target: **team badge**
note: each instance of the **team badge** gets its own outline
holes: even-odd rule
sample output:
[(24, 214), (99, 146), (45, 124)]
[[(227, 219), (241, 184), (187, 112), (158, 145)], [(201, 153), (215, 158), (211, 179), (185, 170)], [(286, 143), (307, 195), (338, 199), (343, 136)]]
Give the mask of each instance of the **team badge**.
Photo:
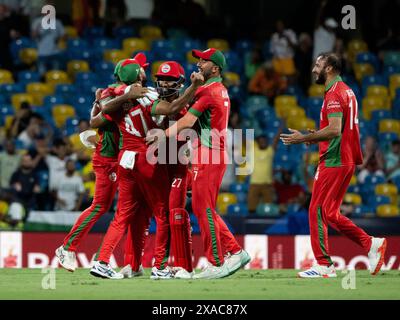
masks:
[(113, 182), (115, 182), (117, 179), (117, 174), (114, 172), (113, 172), (109, 175), (109, 179)]
[(161, 69), (161, 72), (166, 73), (168, 73), (171, 69), (171, 68), (169, 64), (164, 64)]

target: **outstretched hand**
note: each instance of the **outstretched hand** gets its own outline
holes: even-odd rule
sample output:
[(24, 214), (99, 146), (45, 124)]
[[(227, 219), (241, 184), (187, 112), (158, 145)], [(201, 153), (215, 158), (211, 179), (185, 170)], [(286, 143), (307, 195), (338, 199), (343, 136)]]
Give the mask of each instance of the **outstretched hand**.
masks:
[(288, 134), (283, 134), (285, 133), (280, 134), (280, 140), (286, 145), (297, 144), (305, 142), (303, 141), (304, 135), (299, 131), (294, 129), (288, 128), (288, 130), (292, 133)]
[(196, 86), (200, 86), (203, 85), (205, 80), (203, 74), (199, 72), (193, 72), (190, 77), (192, 84)]

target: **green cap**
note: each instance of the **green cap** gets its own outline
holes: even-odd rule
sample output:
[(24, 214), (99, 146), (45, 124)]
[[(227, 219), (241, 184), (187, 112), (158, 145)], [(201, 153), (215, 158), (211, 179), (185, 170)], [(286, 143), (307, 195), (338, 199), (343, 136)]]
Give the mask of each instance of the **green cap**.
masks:
[(119, 77), (120, 81), (124, 82), (126, 84), (131, 84), (137, 81), (140, 73), (140, 66), (135, 60), (131, 59), (127, 59), (120, 61), (120, 65), (117, 64), (116, 68), (117, 76)]

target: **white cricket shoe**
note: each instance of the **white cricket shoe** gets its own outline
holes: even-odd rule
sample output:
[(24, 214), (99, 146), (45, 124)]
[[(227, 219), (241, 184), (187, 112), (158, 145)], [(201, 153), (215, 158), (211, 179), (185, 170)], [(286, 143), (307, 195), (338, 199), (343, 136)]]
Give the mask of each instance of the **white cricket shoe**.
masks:
[(96, 260), (90, 272), (93, 276), (115, 280), (119, 280), (124, 278), (124, 275), (120, 274), (113, 270), (109, 264), (103, 264)]
[(144, 274), (144, 270), (141, 264), (139, 267), (139, 269), (137, 272), (132, 270), (131, 265), (129, 264), (125, 266), (117, 273), (124, 275), (124, 278), (129, 278), (143, 276)]
[(215, 266), (210, 263), (208, 263), (205, 269), (200, 273), (193, 276), (193, 279), (214, 279), (223, 278), (229, 276), (229, 271), (225, 263), (221, 266), (219, 267)]
[(303, 278), (332, 278), (337, 277), (336, 271), (335, 270), (334, 265), (328, 266), (315, 265), (309, 269), (298, 273), (298, 277)]
[(193, 272), (195, 271), (189, 272), (185, 269), (181, 267), (174, 267), (173, 270), (174, 274), (174, 278), (177, 279), (192, 279), (195, 273)]
[(71, 251), (64, 250), (63, 246), (61, 246), (55, 250), (55, 254), (58, 259), (59, 262), (62, 267), (71, 272), (74, 272), (77, 266), (77, 263), (76, 256), (75, 252)]
[(225, 261), (224, 263), (226, 266), (228, 270), (230, 275), (234, 274), (238, 270), (243, 267), (250, 262), (251, 259), (249, 254), (244, 250), (243, 249), (238, 252), (234, 254), (229, 254), (225, 257)]
[(387, 240), (384, 238), (378, 238), (372, 237), (371, 247), (369, 251), (368, 256), (370, 267), (370, 272), (372, 275), (376, 275), (380, 270), (384, 261), (385, 253), (387, 244)]
[(157, 280), (167, 280), (175, 278), (173, 272), (171, 268), (167, 267), (164, 269), (158, 269), (155, 267), (153, 267), (151, 273), (150, 279)]

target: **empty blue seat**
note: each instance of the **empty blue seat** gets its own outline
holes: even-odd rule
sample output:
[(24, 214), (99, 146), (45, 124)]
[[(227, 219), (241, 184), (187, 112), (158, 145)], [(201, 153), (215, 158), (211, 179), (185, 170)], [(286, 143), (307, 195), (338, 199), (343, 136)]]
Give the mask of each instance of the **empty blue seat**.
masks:
[(115, 39), (106, 38), (102, 37), (101, 38), (97, 38), (93, 40), (93, 48), (97, 50), (98, 49), (105, 50), (114, 49), (118, 49), (121, 47)]
[(45, 107), (54, 105), (59, 104), (64, 104), (65, 102), (65, 100), (63, 96), (61, 95), (54, 95), (50, 96), (46, 96), (43, 101), (43, 104)]
[(198, 40), (190, 39), (186, 38), (184, 39), (180, 39), (180, 40), (176, 42), (176, 50), (178, 50), (182, 53), (185, 54), (189, 51), (193, 49), (199, 49), (203, 47), (200, 41)]
[[(74, 85), (70, 84), (58, 84), (57, 86), (56, 84), (55, 94), (57, 95), (61, 95), (65, 98), (64, 99), (68, 100), (68, 97), (73, 95), (76, 93), (76, 90)], [(66, 96), (67, 94), (68, 96), (67, 98)]]
[(36, 43), (29, 38), (25, 37), (21, 37), (21, 38), (15, 40), (11, 42), (10, 47), (10, 51), (13, 58), (15, 60), (18, 62), (20, 61), (19, 56), (19, 51), (24, 48), (37, 48)]
[(235, 50), (239, 55), (243, 56), (248, 52), (250, 52), (253, 48), (253, 42), (249, 40), (238, 40), (235, 44)]
[(370, 76), (366, 76), (362, 79), (362, 83), (363, 93), (366, 93), (367, 87), (371, 85), (381, 85), (386, 86), (387, 84), (387, 83), (383, 77), (384, 76), (378, 75), (368, 75)]
[(78, 129), (79, 119), (74, 117), (70, 118), (67, 118), (64, 127), (64, 135), (69, 136), (73, 134), (78, 133)]
[(352, 214), (353, 217), (363, 217), (361, 218), (371, 215), (375, 215), (375, 209), (367, 205), (359, 205), (354, 207), (354, 210)]
[(89, 48), (88, 42), (84, 39), (78, 38), (74, 38), (76, 39), (71, 39), (67, 40), (67, 51), (73, 50), (74, 49), (83, 50)]
[(371, 207), (375, 208), (380, 205), (389, 204), (391, 203), (391, 201), (390, 197), (381, 195), (378, 196), (370, 195), (368, 198), (367, 204)]
[(170, 40), (160, 39), (162, 40), (155, 40), (153, 41), (151, 46), (151, 50), (158, 53), (164, 50), (168, 51), (170, 50), (174, 50), (175, 48), (173, 42)]
[(94, 96), (86, 95), (75, 95), (70, 101), (71, 105), (73, 105), (75, 109), (77, 116), (81, 119), (88, 119), (89, 117), (91, 108), (94, 100)]
[(400, 175), (399, 175), (397, 176), (396, 176), (391, 179), (393, 184), (395, 184), (397, 187), (399, 191), (400, 189)]
[(133, 27), (127, 26), (121, 26), (113, 29), (113, 36), (119, 41), (121, 41), (123, 39), (133, 37), (135, 36), (135, 31)]
[(359, 63), (366, 63), (371, 64), (374, 68), (376, 73), (377, 72), (379, 71), (379, 61), (376, 55), (370, 52), (363, 52), (356, 55), (356, 62)]
[(32, 82), (40, 82), (40, 75), (38, 72), (32, 71), (22, 71), (18, 72), (18, 82), (24, 84), (26, 84)]
[(75, 82), (76, 84), (80, 84), (86, 82), (95, 82), (98, 76), (93, 72), (79, 72), (75, 74)]
[(104, 36), (105, 31), (103, 27), (97, 26), (93, 26), (95, 27), (88, 27), (84, 29), (83, 35), (85, 39), (91, 40), (94, 38), (99, 38)]
[(239, 74), (241, 74), (243, 70), (243, 61), (236, 52), (235, 52), (231, 50), (229, 51), (224, 53), (226, 59), (227, 69), (228, 71), (235, 72)]
[(248, 215), (248, 209), (246, 204), (232, 204), (228, 206), (227, 210), (227, 214), (230, 216), (239, 216), (244, 217)]
[(158, 60), (163, 61), (161, 60), (168, 61), (177, 61), (177, 62), (182, 64), (185, 60), (186, 62), (185, 56), (181, 53), (174, 50), (162, 50), (154, 52), (156, 60)]
[(360, 194), (361, 192), (361, 187), (358, 185), (350, 185), (347, 190), (347, 193), (353, 193)]
[(95, 64), (94, 69), (97, 72), (105, 72), (105, 71), (113, 73), (115, 67), (113, 63), (109, 62), (102, 61)]
[(233, 193), (242, 192), (248, 192), (249, 186), (248, 184), (244, 183), (232, 183), (229, 188), (229, 192)]
[(25, 85), (24, 85), (21, 83), (16, 83), (12, 84), (4, 84), (0, 85), (0, 94), (3, 95), (6, 101), (9, 102), (12, 95), (17, 93), (21, 93), (25, 92)]
[(269, 106), (269, 104), (267, 98), (264, 96), (254, 95), (249, 97), (248, 97), (246, 101), (246, 105), (249, 110), (255, 110), (253, 111), (259, 110), (268, 106)]

